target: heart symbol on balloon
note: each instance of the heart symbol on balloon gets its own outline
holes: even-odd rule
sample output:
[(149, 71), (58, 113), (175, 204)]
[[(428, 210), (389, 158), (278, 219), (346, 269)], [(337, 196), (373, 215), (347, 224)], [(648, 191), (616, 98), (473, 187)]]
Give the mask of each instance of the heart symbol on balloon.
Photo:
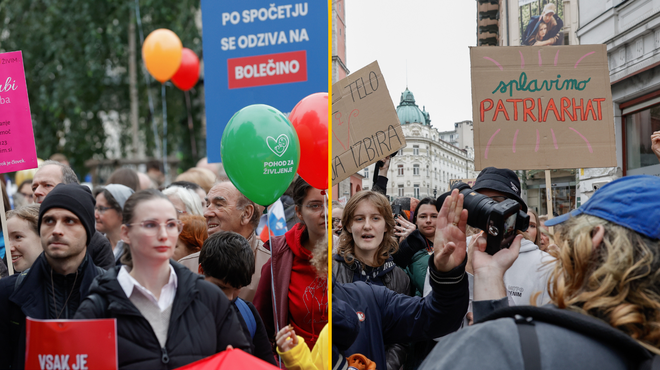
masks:
[(275, 154), (280, 157), (285, 153), (288, 148), (289, 144), (289, 137), (285, 134), (281, 134), (276, 139), (270, 136), (267, 137), (267, 144), (270, 150)]

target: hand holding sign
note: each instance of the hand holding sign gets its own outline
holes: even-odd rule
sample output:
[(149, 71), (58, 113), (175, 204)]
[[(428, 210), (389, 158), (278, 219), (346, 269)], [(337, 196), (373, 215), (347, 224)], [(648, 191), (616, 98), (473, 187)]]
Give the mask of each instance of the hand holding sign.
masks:
[(328, 189), (328, 183), (328, 94), (326, 93), (316, 93), (306, 97), (297, 104), (289, 115), (289, 117), (297, 133), (301, 147), (301, 155), (300, 166), (298, 172), (303, 179), (315, 188), (320, 189)]
[(300, 147), (298, 138), (292, 125), (280, 111), (268, 105), (257, 104), (248, 106), (237, 112), (228, 123), (223, 133), (221, 143), (221, 155), (225, 170), (229, 178), (239, 191), (255, 203), (266, 206), (271, 204), (281, 196), (292, 181), (297, 171), (300, 158)]

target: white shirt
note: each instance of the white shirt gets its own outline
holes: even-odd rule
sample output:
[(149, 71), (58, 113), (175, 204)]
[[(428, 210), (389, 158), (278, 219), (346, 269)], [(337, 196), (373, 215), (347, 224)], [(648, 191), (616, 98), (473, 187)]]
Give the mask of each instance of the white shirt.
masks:
[(151, 291), (145, 288), (129, 274), (127, 266), (123, 265), (118, 274), (117, 279), (127, 297), (130, 298), (135, 288), (137, 289), (159, 308), (161, 312), (168, 308), (173, 302), (175, 296), (178, 283), (177, 276), (171, 264), (170, 265), (170, 274), (168, 282), (161, 290), (160, 297), (158, 300)]

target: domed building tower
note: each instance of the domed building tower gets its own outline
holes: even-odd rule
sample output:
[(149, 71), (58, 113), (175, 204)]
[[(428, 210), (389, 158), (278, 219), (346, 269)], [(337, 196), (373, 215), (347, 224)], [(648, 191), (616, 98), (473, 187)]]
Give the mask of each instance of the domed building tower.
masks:
[[(413, 197), (419, 199), (426, 197), (434, 197), (447, 191), (451, 179), (467, 179), (475, 177), (474, 170), (473, 151), (466, 149), (461, 149), (441, 139), (440, 133), (431, 124), (430, 114), (426, 111), (424, 106), (421, 110), (416, 103), (413, 93), (407, 87), (401, 94), (400, 102), (396, 109), (407, 144), (391, 161), (388, 173), (387, 195), (393, 198), (402, 197)], [(371, 189), (374, 165), (364, 168), (362, 173), (365, 177), (363, 184), (363, 189)]]

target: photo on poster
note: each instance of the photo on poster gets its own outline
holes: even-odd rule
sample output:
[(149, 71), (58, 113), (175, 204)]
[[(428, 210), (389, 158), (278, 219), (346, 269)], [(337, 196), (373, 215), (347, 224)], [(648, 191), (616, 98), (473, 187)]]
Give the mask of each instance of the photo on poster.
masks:
[(537, 46), (564, 45), (564, 34), (562, 31), (563, 26), (564, 8), (563, 1), (559, 0), (548, 1), (546, 0), (519, 0), (519, 20), (521, 39), (521, 45), (526, 46)]

